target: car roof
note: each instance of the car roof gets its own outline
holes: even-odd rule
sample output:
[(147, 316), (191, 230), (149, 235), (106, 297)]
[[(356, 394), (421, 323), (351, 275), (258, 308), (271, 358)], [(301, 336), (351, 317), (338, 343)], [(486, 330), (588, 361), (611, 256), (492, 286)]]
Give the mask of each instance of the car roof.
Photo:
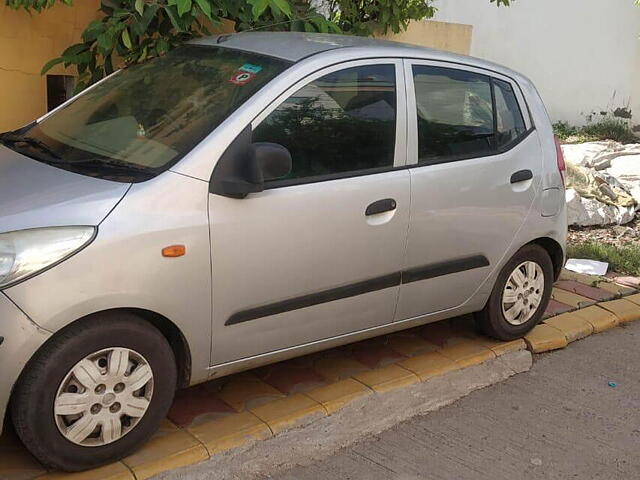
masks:
[(293, 62), (299, 62), (309, 57), (338, 50), (351, 49), (354, 54), (354, 59), (375, 56), (426, 59), (456, 63), (494, 71), (514, 78), (525, 79), (521, 75), (501, 65), (477, 58), (399, 42), (364, 37), (330, 34), (291, 32), (242, 32), (199, 38), (188, 43), (195, 44), (216, 46), (247, 51), (270, 56)]

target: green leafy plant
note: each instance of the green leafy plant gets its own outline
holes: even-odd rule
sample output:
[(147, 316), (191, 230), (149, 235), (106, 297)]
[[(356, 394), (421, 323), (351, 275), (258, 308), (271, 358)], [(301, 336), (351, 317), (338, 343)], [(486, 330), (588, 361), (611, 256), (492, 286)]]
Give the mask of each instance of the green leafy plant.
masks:
[[(369, 35), (377, 33), (398, 32), (407, 28), (410, 21), (431, 18), (434, 13), (433, 0), (326, 0), (315, 9), (309, 0), (101, 0), (99, 19), (91, 22), (82, 33), (82, 41), (68, 47), (60, 56), (49, 61), (42, 69), (43, 74), (58, 64), (76, 67), (79, 75), (76, 90), (80, 90), (113, 72), (116, 66), (140, 63), (150, 58), (162, 55), (176, 46), (190, 39), (209, 34), (227, 21), (232, 22), (236, 31), (262, 29)], [(4, 0), (12, 9), (24, 9), (30, 12), (41, 12), (58, 2), (71, 7), (74, 0)], [(512, 0), (488, 0), (499, 6), (508, 6)]]
[[(210, 34), (211, 30), (221, 26), (224, 20), (233, 22), (239, 31), (271, 25), (276, 29), (280, 26), (317, 31), (338, 32), (337, 28), (314, 10), (302, 4), (290, 3), (286, 0), (102, 0), (100, 8), (102, 19), (91, 21), (82, 34), (82, 41), (67, 48), (61, 56), (48, 62), (42, 69), (43, 74), (57, 64), (78, 67), (78, 89), (82, 89), (114, 71), (115, 63), (134, 64), (165, 53), (176, 46), (192, 38)], [(34, 2), (50, 2), (54, 0), (8, 0), (15, 3), (22, 2), (22, 7), (29, 8), (25, 3)], [(36, 5), (33, 10), (43, 7)]]
[[(324, 5), (329, 20), (337, 25), (344, 32), (364, 36), (368, 36), (378, 33), (386, 34), (390, 32), (397, 33), (404, 31), (412, 20), (420, 20), (433, 17), (436, 10), (431, 0), (327, 0)], [(512, 0), (489, 0), (499, 6), (508, 6)]]

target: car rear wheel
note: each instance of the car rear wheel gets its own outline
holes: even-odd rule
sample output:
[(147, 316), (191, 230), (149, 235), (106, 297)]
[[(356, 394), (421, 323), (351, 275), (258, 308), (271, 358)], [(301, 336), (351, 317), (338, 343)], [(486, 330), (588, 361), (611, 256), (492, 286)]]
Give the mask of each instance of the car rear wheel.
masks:
[(18, 383), (11, 402), (12, 419), (17, 432), (27, 449), (46, 466), (67, 471), (83, 470), (111, 462), (132, 453), (154, 433), (170, 407), (176, 387), (176, 364), (172, 349), (163, 335), (147, 322), (129, 313), (100, 315), (74, 324), (54, 337), (27, 366)]
[(524, 335), (540, 322), (550, 298), (553, 284), (553, 265), (549, 254), (540, 246), (531, 244), (520, 249), (505, 266), (498, 277), (491, 295), (484, 309), (477, 314), (481, 327), (486, 334), (501, 340), (512, 340)]

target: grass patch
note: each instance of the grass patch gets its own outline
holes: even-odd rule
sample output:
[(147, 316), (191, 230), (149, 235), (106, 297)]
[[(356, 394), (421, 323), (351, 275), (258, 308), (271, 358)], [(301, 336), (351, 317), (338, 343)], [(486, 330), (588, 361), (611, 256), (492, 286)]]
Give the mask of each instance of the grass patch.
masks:
[(634, 133), (629, 126), (628, 122), (622, 119), (611, 118), (607, 118), (597, 122), (588, 124), (582, 127), (576, 127), (571, 125), (567, 122), (560, 121), (553, 125), (555, 135), (557, 135), (563, 143), (579, 143), (608, 140), (613, 140), (624, 144), (629, 143), (637, 143), (640, 139)]
[(568, 254), (569, 258), (598, 260), (599, 261), (608, 262), (610, 271), (628, 275), (640, 276), (640, 245), (634, 245), (634, 244), (617, 247), (612, 245), (593, 242), (587, 242), (568, 246)]

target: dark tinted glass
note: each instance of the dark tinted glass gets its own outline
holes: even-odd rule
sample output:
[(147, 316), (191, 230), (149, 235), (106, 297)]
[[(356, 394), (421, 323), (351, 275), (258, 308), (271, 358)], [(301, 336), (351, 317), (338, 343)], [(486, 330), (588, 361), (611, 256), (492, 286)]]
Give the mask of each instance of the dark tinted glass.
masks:
[(351, 68), (332, 73), (310, 83), (295, 93), (267, 117), (253, 132), (253, 142), (276, 142), (288, 148), (292, 156), (293, 164), (291, 174), (275, 181), (299, 179), (367, 170), (393, 166), (395, 145), (396, 100), (395, 69), (394, 65), (372, 65)]
[(27, 130), (2, 136), (0, 141), (34, 158), (71, 171), (118, 181), (141, 181), (152, 177), (169, 168), (190, 151), (241, 105), (278, 74), (290, 66), (288, 62), (247, 52), (215, 47), (188, 45), (174, 50), (162, 57), (125, 69), (104, 81), (40, 123)]
[(494, 131), (493, 110), (490, 78), (486, 76), (458, 70), (426, 66), (413, 66), (418, 122), (418, 154), (420, 163), (436, 163), (448, 159), (465, 158), (490, 154), (494, 149), (493, 141)]
[(526, 130), (525, 124), (516, 97), (510, 84), (503, 81), (494, 79), (496, 103), (497, 127), (497, 147), (502, 149), (518, 139)]

